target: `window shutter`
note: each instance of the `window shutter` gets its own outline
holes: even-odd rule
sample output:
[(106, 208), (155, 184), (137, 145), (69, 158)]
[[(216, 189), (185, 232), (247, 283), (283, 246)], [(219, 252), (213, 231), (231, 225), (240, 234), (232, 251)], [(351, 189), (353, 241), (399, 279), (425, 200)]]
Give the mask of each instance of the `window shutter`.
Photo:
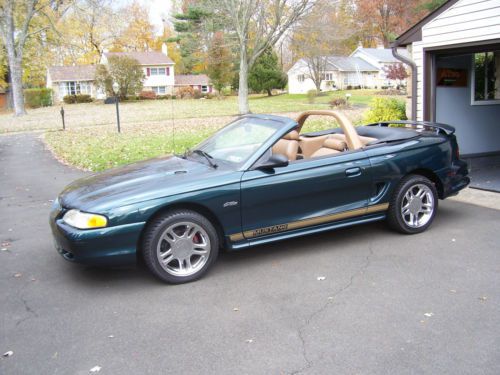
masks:
[(149, 77), (151, 74), (150, 68), (147, 68), (146, 71), (147, 76)]
[(166, 75), (169, 76), (170, 74), (170, 68), (168, 67), (166, 67)]

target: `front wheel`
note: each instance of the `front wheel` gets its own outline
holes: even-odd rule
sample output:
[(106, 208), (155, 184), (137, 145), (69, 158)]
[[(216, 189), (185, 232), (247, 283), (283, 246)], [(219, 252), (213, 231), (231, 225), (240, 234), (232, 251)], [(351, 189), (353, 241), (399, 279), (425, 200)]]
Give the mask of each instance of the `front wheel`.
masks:
[(168, 283), (177, 284), (196, 280), (204, 275), (217, 258), (219, 246), (217, 233), (215, 228), (204, 216), (189, 210), (174, 210), (159, 217), (149, 224), (143, 237), (143, 242), (142, 246), (145, 263), (155, 276)]
[(435, 186), (428, 178), (418, 175), (409, 175), (402, 180), (396, 190), (390, 204), (388, 214), (388, 223), (394, 229), (402, 233), (409, 234), (414, 234), (423, 232), (430, 226), (435, 216), (438, 205), (438, 198)]

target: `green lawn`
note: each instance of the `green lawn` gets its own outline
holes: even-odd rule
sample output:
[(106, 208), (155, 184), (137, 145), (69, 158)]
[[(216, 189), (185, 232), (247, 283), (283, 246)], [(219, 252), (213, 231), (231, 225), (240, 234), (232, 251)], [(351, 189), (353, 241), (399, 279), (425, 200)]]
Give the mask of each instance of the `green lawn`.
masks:
[[(76, 167), (93, 171), (101, 171), (112, 167), (176, 152), (180, 153), (193, 146), (236, 117), (237, 105), (235, 97), (229, 97), (223, 100), (163, 100), (121, 104), (122, 133), (118, 135), (116, 128), (114, 106), (99, 104), (83, 104), (66, 106), (67, 120), (67, 131), (59, 131), (60, 121), (52, 112), (57, 112), (55, 108), (37, 110), (41, 118), (35, 123), (26, 120), (25, 126), (49, 130), (44, 133), (45, 142), (58, 159)], [(334, 97), (343, 97), (346, 92), (335, 92), (315, 99), (314, 103), (310, 103), (306, 95), (283, 95), (272, 97), (252, 96), (250, 100), (251, 110), (255, 113), (279, 113), (286, 116), (295, 117), (298, 112), (310, 109), (329, 109), (328, 102)], [(351, 108), (343, 111), (356, 125), (361, 122), (363, 112), (368, 108), (367, 104), (375, 96), (372, 90), (354, 90), (350, 99)], [(337, 126), (330, 120), (320, 119), (307, 120), (305, 131), (312, 131)], [(49, 117), (44, 111), (52, 111)], [(173, 109), (175, 120), (171, 121)]]

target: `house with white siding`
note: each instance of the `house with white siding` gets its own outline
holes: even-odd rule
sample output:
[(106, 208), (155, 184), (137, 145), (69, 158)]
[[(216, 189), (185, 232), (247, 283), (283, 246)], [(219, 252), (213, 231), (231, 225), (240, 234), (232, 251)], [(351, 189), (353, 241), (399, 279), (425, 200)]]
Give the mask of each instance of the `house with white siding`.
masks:
[[(376, 48), (365, 48), (360, 44), (351, 54), (350, 56), (360, 58), (378, 69), (378, 73), (375, 79), (375, 84), (378, 88), (383, 87), (394, 87), (398, 85), (398, 81), (389, 79), (387, 76), (386, 71), (391, 65), (401, 63), (392, 53), (392, 49), (384, 48), (383, 45)], [(404, 56), (409, 57), (408, 53), (404, 48), (398, 52)]]
[(455, 127), (461, 154), (470, 157), (500, 155), (500, 0), (450, 0), (398, 37), (393, 44), (393, 49), (407, 47), (410, 58), (401, 57), (401, 60), (409, 65), (412, 71), (412, 118), (420, 120), (435, 121), (449, 124)]
[[(339, 56), (328, 56), (323, 58), (325, 59), (325, 69), (322, 73), (322, 80), (320, 85), (321, 91), (329, 91), (354, 87), (371, 88), (377, 86), (376, 79), (379, 73), (379, 69), (361, 58), (357, 57)], [(287, 73), (288, 79), (288, 92), (292, 94), (303, 94), (316, 89), (314, 82), (311, 78), (312, 74), (305, 59), (300, 59), (291, 67)]]

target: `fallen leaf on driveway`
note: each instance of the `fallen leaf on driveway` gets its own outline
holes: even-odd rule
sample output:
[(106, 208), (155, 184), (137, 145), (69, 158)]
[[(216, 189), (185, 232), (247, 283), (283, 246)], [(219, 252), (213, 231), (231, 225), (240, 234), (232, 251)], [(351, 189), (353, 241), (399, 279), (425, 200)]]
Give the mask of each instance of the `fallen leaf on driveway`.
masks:
[(22, 273), (15, 273), (13, 276), (16, 278), (20, 278), (22, 275)]
[(453, 289), (451, 289), (450, 292), (452, 293), (456, 293), (457, 291)]
[(318, 281), (322, 281), (326, 279), (326, 277), (324, 276), (318, 276), (317, 279)]
[(456, 239), (454, 238), (453, 237), (451, 241), (453, 242), (456, 242)]
[(90, 369), (91, 374), (92, 373), (95, 373), (100, 371), (102, 367), (98, 366), (94, 366), (94, 367)]
[(480, 299), (478, 300), (485, 301), (489, 298), (486, 296), (482, 296), (478, 298)]
[(239, 312), (239, 308), (237, 307), (233, 308), (233, 311), (237, 312), (238, 310)]
[(429, 317), (431, 317), (435, 314), (431, 312), (429, 313), (424, 313), (424, 316)]
[(114, 335), (109, 335), (108, 338), (114, 338)]
[(7, 248), (1, 248), (0, 250), (2, 251), (6, 251), (9, 249)]
[(4, 353), (3, 356), (4, 357), (9, 357), (13, 355), (13, 351), (8, 351)]
[(247, 343), (251, 343), (255, 340), (251, 339), (248, 339), (244, 341)]
[(332, 300), (335, 298), (333, 296), (329, 296), (328, 299), (328, 300)]

